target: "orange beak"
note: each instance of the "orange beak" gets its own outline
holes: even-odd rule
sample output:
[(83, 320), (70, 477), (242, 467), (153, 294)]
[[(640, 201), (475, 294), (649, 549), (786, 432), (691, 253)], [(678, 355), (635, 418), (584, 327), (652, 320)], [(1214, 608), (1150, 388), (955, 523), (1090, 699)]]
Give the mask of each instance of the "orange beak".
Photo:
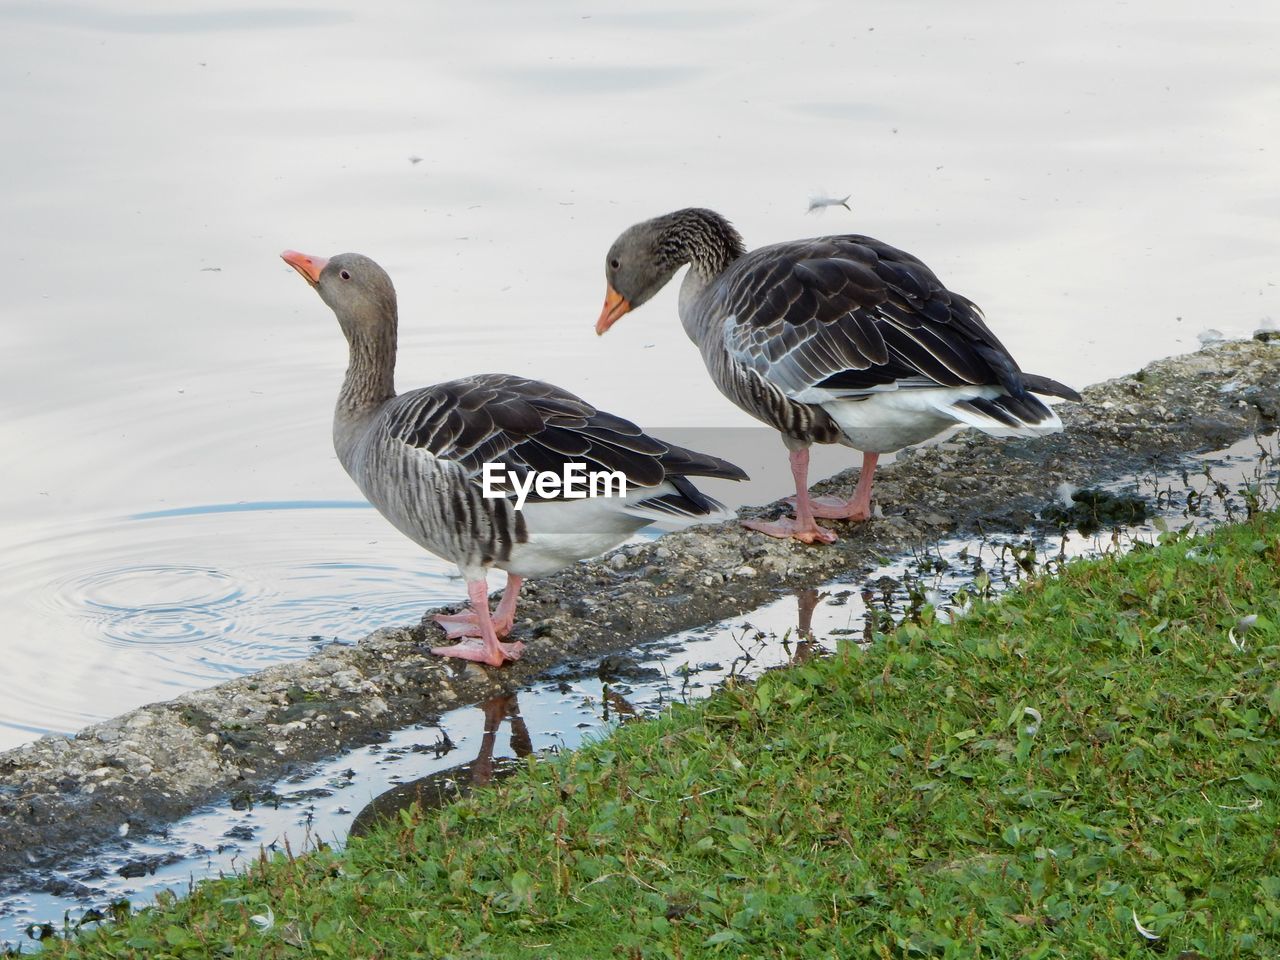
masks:
[(603, 308), (595, 327), (596, 335), (602, 335), (622, 316), (631, 310), (631, 304), (609, 284)]
[(292, 267), (314, 287), (318, 285), (320, 275), (328, 262), (327, 258), (315, 257), (291, 250), (286, 250), (281, 255), (282, 259)]

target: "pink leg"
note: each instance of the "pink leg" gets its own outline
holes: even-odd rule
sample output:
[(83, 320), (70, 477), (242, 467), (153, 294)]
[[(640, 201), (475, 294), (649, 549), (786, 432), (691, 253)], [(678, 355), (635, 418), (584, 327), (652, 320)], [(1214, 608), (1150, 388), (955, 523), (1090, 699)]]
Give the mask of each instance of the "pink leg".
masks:
[(519, 659), (524, 651), (524, 644), (519, 642), (509, 644), (500, 642), (495, 631), (488, 604), (487, 584), (484, 579), (467, 582), (468, 594), (479, 630), (479, 636), (451, 646), (435, 647), (431, 651), (434, 655), (455, 657), (499, 667), (507, 660)]
[(507, 582), (494, 619), (495, 630), (501, 637), (509, 634), (514, 625), (514, 616), (518, 600), (519, 593), (523, 583), (523, 578), (509, 573)]
[[(514, 615), (523, 578), (509, 573), (507, 583), (497, 610), (491, 619), (497, 637), (505, 638), (514, 626)], [(446, 636), (451, 639), (481, 635), (477, 615), (472, 609), (453, 614), (434, 614), (433, 619), (445, 628)]]
[(878, 453), (864, 453), (859, 479), (853, 495), (848, 501), (835, 497), (823, 497), (811, 500), (814, 517), (826, 519), (867, 520), (871, 518), (871, 492), (874, 474), (878, 459)]
[(810, 452), (806, 448), (790, 452), (790, 461), (797, 492), (795, 500), (796, 514), (795, 518), (786, 518), (773, 522), (754, 520), (742, 521), (745, 527), (779, 538), (793, 538), (805, 543), (831, 543), (839, 539), (833, 532), (817, 525), (808, 491), (807, 476)]

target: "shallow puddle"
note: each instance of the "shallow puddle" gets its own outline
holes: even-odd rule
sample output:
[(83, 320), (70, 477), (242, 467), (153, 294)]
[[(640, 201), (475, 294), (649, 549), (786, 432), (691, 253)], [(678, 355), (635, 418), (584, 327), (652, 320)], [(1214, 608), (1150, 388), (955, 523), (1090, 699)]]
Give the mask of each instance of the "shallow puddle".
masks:
[(861, 643), (928, 604), (946, 611), (976, 593), (995, 593), (1073, 557), (1127, 550), (1134, 542), (1152, 542), (1162, 531), (1244, 518), (1252, 507), (1274, 505), (1280, 476), (1274, 437), (1242, 441), (1225, 451), (1187, 461), (1183, 469), (1111, 485), (1108, 492), (1141, 496), (1153, 513), (1147, 521), (1130, 527), (945, 541), (859, 577), (838, 580), (784, 596), (748, 614), (687, 631), (600, 660), (555, 668), (530, 687), (441, 715), (437, 721), (393, 732), (385, 741), (350, 751), (272, 787), (202, 810), (173, 824), (164, 836), (130, 837), (123, 823), (118, 843), (57, 873), (0, 881), (0, 943), (25, 941), (45, 922), (60, 930), (65, 916), (73, 922), (91, 908), (108, 914), (111, 901), (147, 902), (162, 890), (184, 891), (193, 880), (241, 869), (264, 848), (301, 850), (321, 841), (335, 844), (413, 801), (431, 805), (449, 801), (516, 768), (524, 760), (572, 748), (634, 718), (652, 715), (673, 703), (699, 700), (731, 676), (753, 678), (764, 670), (831, 650), (842, 641)]

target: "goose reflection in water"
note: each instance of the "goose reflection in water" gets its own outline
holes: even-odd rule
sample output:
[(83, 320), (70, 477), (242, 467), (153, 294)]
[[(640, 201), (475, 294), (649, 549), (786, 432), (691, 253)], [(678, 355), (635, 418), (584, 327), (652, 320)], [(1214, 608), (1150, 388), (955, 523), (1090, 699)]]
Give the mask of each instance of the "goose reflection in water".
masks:
[(787, 666), (803, 663), (824, 652), (824, 647), (815, 636), (812, 625), (813, 616), (818, 604), (831, 594), (814, 588), (804, 588), (795, 590), (797, 605), (797, 625), (794, 634), (794, 648), (786, 635), (782, 639), (784, 647), (788, 652)]
[[(468, 795), (472, 790), (509, 775), (519, 767), (518, 761), (532, 754), (532, 741), (519, 707), (518, 694), (513, 691), (498, 695), (478, 705), (484, 716), (483, 734), (477, 755), (469, 762), (447, 768), (390, 789), (373, 799), (354, 819), (348, 836), (357, 837), (368, 834), (376, 823), (395, 819), (400, 811), (416, 804), (422, 811), (439, 807)], [(801, 663), (823, 652), (823, 647), (814, 634), (812, 620), (817, 606), (828, 594), (815, 589), (796, 590), (798, 613), (794, 645), (789, 648), (791, 664)], [(629, 689), (605, 680), (600, 705), (603, 722), (626, 723), (639, 717), (644, 713), (623, 694)], [(509, 723), (509, 749), (506, 754), (494, 757), (503, 722)]]
[[(478, 753), (472, 761), (436, 772), (411, 782), (394, 787), (375, 798), (356, 815), (349, 832), (350, 837), (366, 836), (377, 823), (395, 819), (399, 812), (416, 804), (422, 811), (439, 807), (465, 796), (474, 789), (511, 774), (519, 766), (517, 761), (532, 754), (532, 742), (525, 722), (520, 714), (517, 694), (513, 691), (496, 696), (478, 705), (484, 716), (483, 735)], [(504, 721), (509, 721), (510, 743), (510, 756), (493, 757), (499, 731)]]

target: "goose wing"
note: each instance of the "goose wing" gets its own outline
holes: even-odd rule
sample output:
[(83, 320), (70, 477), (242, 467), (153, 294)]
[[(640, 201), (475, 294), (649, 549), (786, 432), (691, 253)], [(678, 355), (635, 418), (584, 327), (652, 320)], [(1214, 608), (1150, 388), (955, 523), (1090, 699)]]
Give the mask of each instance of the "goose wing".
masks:
[[(383, 428), (392, 440), (457, 465), (469, 481), (480, 484), (485, 463), (500, 464), (504, 490), (515, 492), (506, 478), (511, 474), (522, 482), (530, 472), (552, 472), (560, 476), (567, 463), (583, 464), (587, 473), (621, 471), (627, 478), (627, 487), (652, 487), (687, 476), (710, 476), (744, 480), (745, 474), (732, 463), (655, 439), (627, 420), (599, 410), (573, 394), (549, 383), (503, 374), (485, 374), (451, 381), (401, 395), (384, 412)], [(534, 489), (528, 496), (533, 501), (540, 499)]]
[(1015, 396), (1023, 396), (1028, 388), (1078, 400), (1073, 390), (1046, 378), (1025, 378), (1011, 355), (987, 326), (981, 310), (966, 298), (948, 290), (927, 266), (909, 254), (865, 236), (851, 235), (819, 238), (762, 248), (738, 260), (721, 282), (715, 307), (724, 318), (725, 346), (738, 361), (781, 388), (791, 399), (812, 403), (897, 389), (999, 385)]

